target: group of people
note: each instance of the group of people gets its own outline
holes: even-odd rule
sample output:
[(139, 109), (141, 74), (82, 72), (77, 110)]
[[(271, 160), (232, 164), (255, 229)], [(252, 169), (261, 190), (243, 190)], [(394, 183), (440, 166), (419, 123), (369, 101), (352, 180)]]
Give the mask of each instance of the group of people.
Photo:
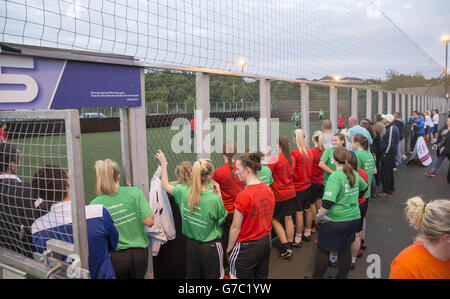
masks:
[[(32, 259), (34, 252), (43, 253), (47, 248), (46, 244), (48, 240), (55, 239), (73, 243), (73, 236), (69, 174), (61, 166), (49, 164), (39, 168), (30, 182), (24, 182), (17, 175), (22, 162), (22, 157), (16, 144), (3, 142), (0, 147), (0, 245)], [(109, 159), (102, 161), (97, 161), (95, 165), (97, 179), (96, 186), (97, 197), (85, 207), (89, 253), (88, 261), (91, 278), (97, 279), (134, 278), (144, 278), (147, 270), (149, 241), (145, 231), (145, 226), (152, 227), (154, 215), (143, 192), (138, 187), (123, 187), (119, 185), (120, 173), (118, 165)], [(63, 257), (67, 262), (71, 262), (70, 257)]]
[[(226, 277), (242, 279), (266, 279), (269, 274), (272, 230), (279, 239), (279, 259), (290, 259), (304, 242), (312, 241), (311, 234), (317, 232), (317, 250), (312, 278), (317, 279), (323, 278), (329, 266), (338, 268), (337, 278), (346, 278), (350, 269), (354, 269), (358, 257), (362, 256), (367, 247), (365, 234), (367, 213), (370, 199), (374, 197), (390, 197), (395, 192), (393, 170), (398, 164), (398, 153), (401, 149), (401, 140), (404, 136), (404, 127), (396, 123), (401, 115), (377, 115), (375, 124), (366, 119), (359, 122), (356, 116), (349, 117), (349, 130), (333, 134), (330, 120), (322, 120), (322, 129), (312, 135), (312, 147), (308, 148), (305, 131), (296, 128), (291, 137), (296, 149), (290, 149), (289, 136), (279, 136), (276, 153), (268, 154), (266, 166), (262, 161), (266, 155), (257, 150), (250, 150), (238, 156), (236, 142), (230, 141), (223, 143), (223, 164), (216, 167), (210, 159), (201, 159), (194, 162), (183, 162), (174, 169), (178, 180), (170, 183), (167, 169), (168, 163), (164, 153), (159, 150), (155, 155), (161, 166), (161, 187), (171, 195), (180, 209), (183, 235), (187, 238), (186, 253), (186, 278), (191, 279), (218, 279)], [(97, 196), (86, 208), (86, 214), (89, 249), (89, 266), (92, 278), (144, 278), (147, 270), (149, 241), (144, 228), (153, 226), (154, 216), (144, 194), (138, 187), (120, 187), (120, 171), (117, 163), (108, 159), (95, 162)], [(10, 219), (0, 223), (0, 241), (11, 249), (29, 256), (34, 252), (44, 252), (48, 239), (58, 239), (73, 243), (68, 173), (58, 165), (46, 165), (37, 171), (30, 184), (21, 181), (17, 174), (22, 159), (16, 144), (4, 142), (0, 144), (0, 214)], [(419, 200), (410, 203), (414, 208), (408, 214), (415, 227), (423, 232), (423, 240), (414, 247), (423, 251), (423, 247), (443, 258), (448, 244), (448, 202), (438, 202), (423, 208), (421, 215), (416, 215), (422, 206)], [(404, 258), (396, 259), (393, 273), (409, 273)], [(435, 217), (446, 223), (447, 228), (440, 230), (430, 226), (427, 219)], [(438, 215), (433, 211), (444, 204), (446, 216)], [(376, 194), (376, 183), (383, 184), (383, 193)]]

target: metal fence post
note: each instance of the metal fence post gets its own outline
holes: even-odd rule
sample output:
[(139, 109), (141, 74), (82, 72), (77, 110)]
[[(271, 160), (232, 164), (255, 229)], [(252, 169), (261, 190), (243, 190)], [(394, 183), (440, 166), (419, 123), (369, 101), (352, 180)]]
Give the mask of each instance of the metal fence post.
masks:
[(384, 95), (384, 92), (380, 90), (378, 93), (378, 114), (383, 114)]
[(195, 138), (195, 142), (197, 154), (198, 159), (206, 158), (210, 158), (210, 134), (209, 136), (210, 128), (210, 81), (209, 74), (200, 72), (196, 72), (196, 111), (195, 115), (196, 121)]
[(366, 118), (368, 119), (372, 119), (372, 91), (371, 89), (367, 89), (366, 92)]
[(306, 143), (308, 147), (310, 144), (310, 111), (309, 89), (309, 85), (302, 83), (301, 86), (301, 100), (300, 98), (301, 104), (302, 128), (305, 133), (306, 137)]
[(270, 148), (271, 144), (271, 108), (270, 85), (270, 81), (265, 79), (259, 79), (260, 106), (259, 135), (259, 146), (261, 151), (265, 154), (267, 154), (269, 150), (274, 150)]
[(401, 94), (397, 93), (395, 95), (395, 112), (401, 113), (400, 112), (400, 105), (401, 107), (400, 100), (400, 95)]
[(331, 86), (330, 87), (330, 120), (332, 124), (332, 128), (333, 132), (337, 132), (337, 87), (333, 85)]
[(352, 88), (351, 91), (351, 116), (358, 116), (358, 89), (354, 88)]
[(392, 94), (393, 93), (389, 92), (387, 94), (387, 110), (386, 110), (388, 114), (392, 114)]
[(67, 117), (65, 119), (66, 135), (68, 164), (70, 191), (73, 233), (75, 254), (79, 255), (82, 269), (89, 270), (88, 258), (89, 254), (87, 234), (87, 229), (85, 207), (84, 185), (83, 178), (83, 172), (82, 149), (80, 123), (78, 110), (74, 109), (68, 111)]

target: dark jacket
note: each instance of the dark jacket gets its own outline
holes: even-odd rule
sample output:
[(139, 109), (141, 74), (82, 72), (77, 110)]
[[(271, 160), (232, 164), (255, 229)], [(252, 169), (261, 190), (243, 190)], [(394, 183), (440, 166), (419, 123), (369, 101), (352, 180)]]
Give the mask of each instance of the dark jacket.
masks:
[(386, 127), (386, 131), (381, 140), (381, 150), (383, 155), (385, 155), (396, 154), (399, 141), (399, 132), (397, 126), (396, 126), (392, 123)]
[(410, 118), (409, 123), (414, 124), (415, 122), (415, 126), (413, 126), (413, 130), (415, 134), (425, 134), (425, 123), (424, 119), (420, 116), (416, 119)]
[(436, 142), (437, 146), (438, 144), (437, 151), (437, 155), (439, 156), (441, 152), (441, 149), (444, 148), (442, 154), (446, 155), (450, 160), (450, 131), (446, 125), (445, 127), (441, 128), (438, 133), (438, 138)]
[(48, 208), (45, 203), (41, 203), (32, 197), (31, 186), (27, 183), (20, 182), (20, 179), (10, 178), (0, 178), (0, 246), (11, 250), (26, 256), (32, 259), (32, 254), (35, 250), (32, 241), (31, 226), (34, 221), (48, 212)]
[(397, 127), (399, 132), (399, 139), (400, 141), (403, 140), (405, 134), (404, 134), (405, 132), (404, 125), (403, 121), (399, 120), (395, 120), (394, 123)]

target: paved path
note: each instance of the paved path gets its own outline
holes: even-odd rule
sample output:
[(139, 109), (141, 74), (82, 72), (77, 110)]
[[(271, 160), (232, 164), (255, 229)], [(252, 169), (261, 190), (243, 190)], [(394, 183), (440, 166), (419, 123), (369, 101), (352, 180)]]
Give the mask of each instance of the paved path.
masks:
[[(349, 278), (358, 279), (363, 279), (367, 278), (366, 272), (369, 265), (366, 261), (367, 255), (376, 254), (381, 258), (381, 278), (389, 278), (390, 264), (401, 250), (413, 243), (417, 232), (410, 228), (404, 213), (405, 204), (408, 199), (415, 196), (420, 196), (426, 201), (437, 199), (450, 199), (450, 186), (447, 182), (446, 177), (449, 164), (447, 158), (437, 172), (437, 177), (433, 178), (425, 177), (424, 172), (430, 169), (417, 165), (401, 165), (395, 173), (396, 194), (391, 198), (376, 198), (371, 201), (368, 208), (367, 221), (366, 242), (368, 247), (363, 257), (357, 260), (356, 270), (350, 270)], [(316, 248), (312, 241), (303, 243), (303, 248), (295, 250), (295, 254), (290, 261), (282, 260), (278, 257), (279, 251), (273, 246), (272, 251), (269, 279), (287, 278), (298, 279), (312, 274)], [(325, 278), (330, 274), (337, 273), (337, 268), (329, 268)], [(315, 232), (313, 239), (318, 236)], [(436, 154), (432, 153), (434, 160)], [(381, 193), (380, 186), (378, 190)]]

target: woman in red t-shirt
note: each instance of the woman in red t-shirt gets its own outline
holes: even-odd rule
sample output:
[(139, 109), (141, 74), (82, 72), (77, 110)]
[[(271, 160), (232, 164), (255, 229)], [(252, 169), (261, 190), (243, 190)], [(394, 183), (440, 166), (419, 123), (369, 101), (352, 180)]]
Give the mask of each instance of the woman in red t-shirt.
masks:
[[(240, 181), (238, 177), (235, 173), (236, 167), (236, 162), (233, 160), (237, 153), (237, 145), (232, 140), (223, 144), (223, 155), (225, 163), (214, 171), (213, 180), (214, 181), (219, 184), (224, 205), (224, 206), (228, 212), (228, 215), (222, 225), (222, 244), (225, 249), (227, 245), (230, 227), (233, 219), (234, 211), (234, 204), (236, 196), (242, 191), (244, 190), (245, 182)], [(225, 262), (225, 268), (226, 266), (226, 260)]]
[(311, 191), (311, 199), (315, 204), (311, 205), (313, 223), (312, 228), (312, 232), (316, 232), (318, 226), (314, 225), (316, 215), (321, 206), (321, 199), (323, 195), (324, 189), (323, 183), (324, 179), (324, 171), (318, 165), (322, 156), (323, 152), (325, 151), (324, 144), (324, 137), (322, 131), (317, 131), (312, 135), (312, 139), (314, 146), (313, 150), (311, 148), (312, 160)]
[[(295, 241), (293, 246), (298, 248), (301, 247), (301, 243), (302, 239), (306, 241), (311, 241), (312, 211), (310, 206), (315, 204), (311, 199), (310, 186), (311, 188), (312, 164), (312, 155), (309, 148), (305, 144), (305, 138), (306, 136), (303, 130), (298, 129), (294, 131), (293, 140), (297, 147), (291, 154), (295, 162), (294, 181), (296, 196), (296, 228)], [(306, 225), (304, 225), (303, 215), (306, 211)], [(305, 233), (302, 232), (305, 227)]]
[(275, 197), (270, 187), (258, 180), (257, 174), (261, 169), (261, 158), (263, 154), (259, 152), (255, 153), (247, 153), (241, 155), (240, 159), (236, 163), (236, 173), (241, 181), (245, 182), (247, 186), (244, 191), (238, 194), (235, 201), (235, 211), (232, 224), (230, 230), (227, 252), (230, 266), (230, 277), (241, 279), (265, 279), (268, 277), (270, 256), (270, 239), (271, 223), (275, 207)]
[[(293, 251), (292, 246), (294, 239), (294, 225), (292, 216), (296, 210), (295, 197), (294, 177), (295, 161), (290, 154), (288, 136), (280, 136), (278, 143), (278, 150), (279, 154), (271, 157), (268, 166), (272, 172), (273, 182), (271, 186), (276, 200), (275, 210), (272, 222), (275, 231), (281, 243), (280, 252), (280, 258), (284, 259), (293, 256)], [(281, 224), (284, 220), (285, 227)]]

